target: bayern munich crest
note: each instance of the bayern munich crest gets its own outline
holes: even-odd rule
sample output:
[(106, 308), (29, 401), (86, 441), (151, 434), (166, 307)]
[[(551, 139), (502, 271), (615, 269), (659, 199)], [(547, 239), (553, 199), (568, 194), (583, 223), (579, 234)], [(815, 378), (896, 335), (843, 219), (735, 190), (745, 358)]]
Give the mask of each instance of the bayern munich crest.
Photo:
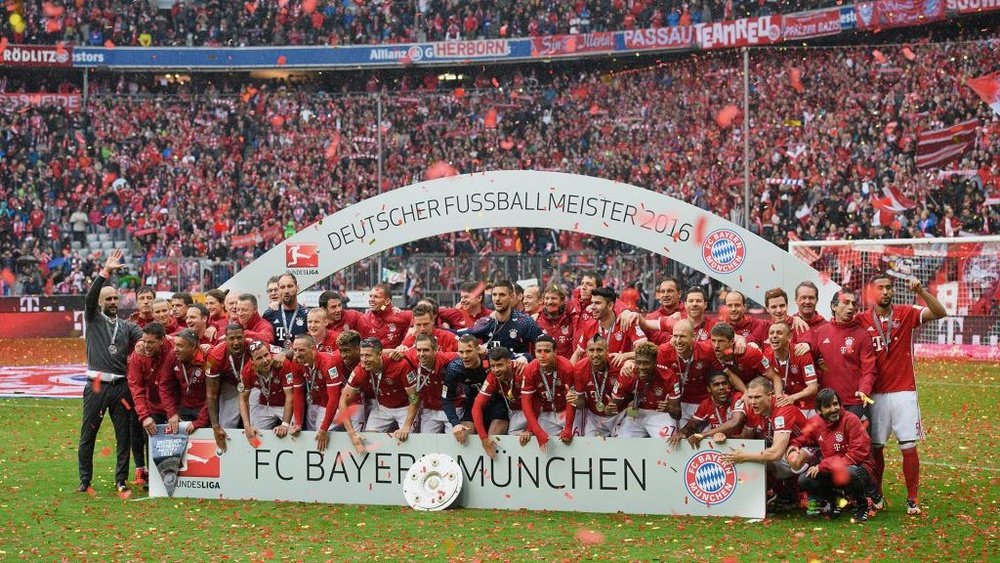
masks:
[(704, 451), (696, 454), (690, 459), (685, 468), (684, 473), (685, 484), (689, 493), (696, 501), (709, 505), (719, 504), (729, 499), (735, 490), (737, 483), (737, 477), (734, 465), (724, 460), (722, 454), (714, 451)]
[(745, 259), (746, 248), (742, 237), (734, 231), (729, 229), (719, 229), (708, 235), (704, 241), (702, 250), (703, 258), (708, 268), (715, 272), (725, 274), (732, 273), (740, 267)]

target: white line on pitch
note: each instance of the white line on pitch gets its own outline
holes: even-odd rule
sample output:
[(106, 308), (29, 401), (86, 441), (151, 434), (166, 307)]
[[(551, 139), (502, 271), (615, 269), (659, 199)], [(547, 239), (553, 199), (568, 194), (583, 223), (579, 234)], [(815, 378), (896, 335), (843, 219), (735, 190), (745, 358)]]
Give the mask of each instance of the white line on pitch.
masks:
[(955, 469), (963, 469), (977, 471), (1000, 472), (1000, 468), (986, 467), (963, 464), (954, 464), (942, 462), (927, 461), (921, 460), (920, 465), (927, 465), (939, 467), (945, 467)]

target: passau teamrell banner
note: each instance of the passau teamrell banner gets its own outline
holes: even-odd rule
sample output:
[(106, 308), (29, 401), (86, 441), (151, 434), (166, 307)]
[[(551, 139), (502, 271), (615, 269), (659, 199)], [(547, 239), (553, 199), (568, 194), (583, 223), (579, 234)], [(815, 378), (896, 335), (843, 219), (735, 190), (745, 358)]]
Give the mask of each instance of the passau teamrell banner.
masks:
[[(470, 439), (462, 446), (450, 435), (411, 434), (406, 443), (399, 443), (386, 434), (365, 433), (366, 453), (356, 453), (345, 433), (331, 433), (329, 448), (322, 453), (315, 450), (314, 432), (303, 432), (299, 437), (278, 439), (272, 432), (263, 433), (259, 447), (253, 449), (239, 430), (231, 430), (228, 451), (219, 456), (211, 430), (201, 429), (191, 435), (176, 481), (173, 497), (272, 500), (355, 504), (406, 505), (401, 486), (409, 467), (424, 454), (445, 453), (457, 461), (464, 483), (457, 505), (469, 508), (526, 509), (589, 512), (614, 512), (762, 518), (765, 512), (765, 470), (762, 464), (750, 463), (731, 465), (721, 455), (733, 448), (754, 452), (761, 451), (764, 443), (756, 440), (735, 440), (694, 451), (685, 441), (673, 452), (663, 440), (628, 438), (605, 439), (577, 438), (569, 445), (550, 440), (543, 454), (534, 441), (521, 448), (515, 436), (498, 437), (498, 456), (494, 461), (485, 455), (478, 440)], [(150, 473), (150, 497), (167, 496), (166, 488), (156, 471)]]

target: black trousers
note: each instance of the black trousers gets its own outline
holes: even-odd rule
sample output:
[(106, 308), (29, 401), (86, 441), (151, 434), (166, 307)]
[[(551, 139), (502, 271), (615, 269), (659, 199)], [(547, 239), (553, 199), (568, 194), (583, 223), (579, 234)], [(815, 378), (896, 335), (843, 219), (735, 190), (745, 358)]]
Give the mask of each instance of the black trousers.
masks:
[[(83, 394), (83, 415), (78, 450), (78, 466), (81, 483), (89, 485), (93, 477), (93, 457), (96, 440), (105, 413), (110, 414), (116, 437), (116, 456), (115, 483), (127, 481), (129, 469), (129, 452), (132, 441), (134, 427), (141, 431), (133, 406), (131, 394), (124, 377), (114, 382), (101, 382), (99, 392), (94, 392), (92, 380), (86, 383)], [(139, 449), (144, 464), (144, 450)], [(141, 461), (137, 455), (137, 464)]]
[(873, 483), (867, 470), (861, 466), (851, 465), (847, 467), (850, 480), (845, 486), (834, 486), (831, 472), (821, 472), (814, 478), (808, 477), (805, 472), (800, 475), (798, 481), (800, 490), (804, 491), (812, 497), (816, 497), (825, 500), (832, 500), (833, 495), (836, 490), (842, 490), (848, 497), (858, 502), (864, 501), (866, 496), (873, 496), (874, 492)]

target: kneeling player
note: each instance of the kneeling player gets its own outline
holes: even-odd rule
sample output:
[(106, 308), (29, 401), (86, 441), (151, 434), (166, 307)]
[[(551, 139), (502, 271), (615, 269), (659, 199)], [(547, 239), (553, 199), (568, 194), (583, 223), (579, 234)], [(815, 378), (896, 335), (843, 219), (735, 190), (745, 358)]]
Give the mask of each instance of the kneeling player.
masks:
[(618, 433), (619, 437), (649, 437), (669, 439), (677, 429), (677, 420), (681, 417), (680, 406), (680, 384), (674, 372), (666, 368), (658, 368), (656, 361), (658, 350), (655, 344), (641, 343), (635, 347), (635, 370), (633, 375), (620, 377), (612, 393), (612, 408), (617, 412), (624, 409), (626, 413)]

